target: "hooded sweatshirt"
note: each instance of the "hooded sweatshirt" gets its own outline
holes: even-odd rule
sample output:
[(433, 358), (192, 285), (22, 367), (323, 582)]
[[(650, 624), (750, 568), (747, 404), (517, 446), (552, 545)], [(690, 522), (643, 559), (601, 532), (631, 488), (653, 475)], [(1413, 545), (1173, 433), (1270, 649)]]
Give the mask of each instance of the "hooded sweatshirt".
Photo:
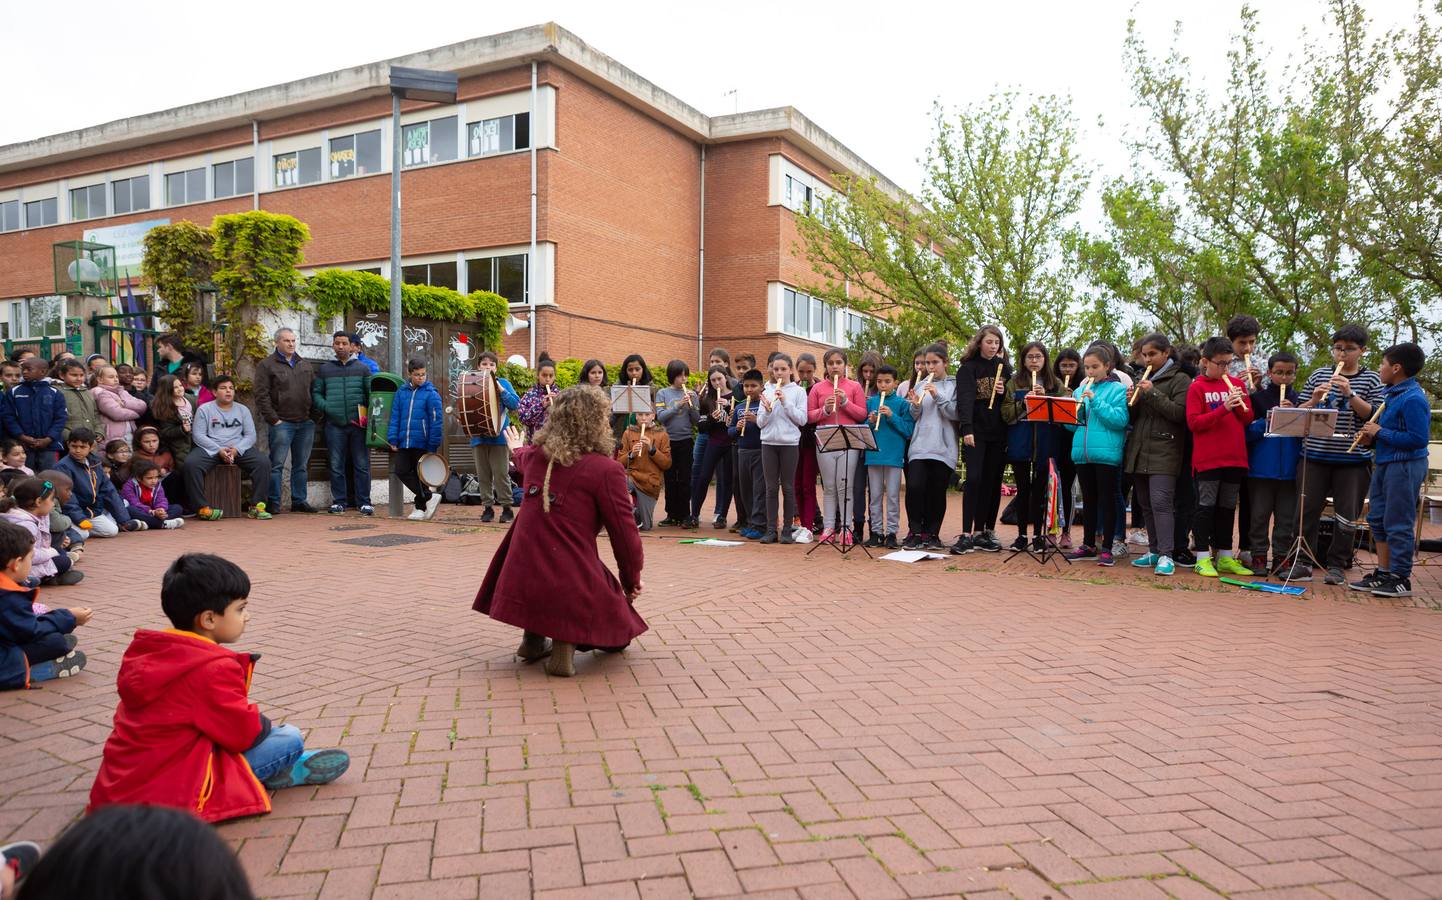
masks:
[(1230, 389), (1223, 380), (1202, 375), (1193, 381), (1187, 394), (1187, 422), (1194, 436), (1192, 464), (1194, 473), (1224, 468), (1248, 468), (1248, 459), (1245, 428), (1253, 419), (1252, 407), (1245, 394), (1243, 405), (1235, 410), (1226, 408), (1225, 401)]
[(799, 385), (792, 382), (781, 386), (769, 381), (763, 388), (762, 397), (773, 406), (769, 413), (763, 404), (756, 414), (763, 445), (784, 446), (799, 446), (801, 439), (801, 428), (808, 422), (806, 391)]
[(193, 632), (138, 630), (122, 659), (117, 682), (119, 702), (90, 797), (88, 812), (118, 804), (159, 805), (188, 811), (209, 822), (270, 812), (269, 797), (242, 754), (269, 735), (270, 723), (247, 697), (254, 666), (253, 656), (227, 649)]

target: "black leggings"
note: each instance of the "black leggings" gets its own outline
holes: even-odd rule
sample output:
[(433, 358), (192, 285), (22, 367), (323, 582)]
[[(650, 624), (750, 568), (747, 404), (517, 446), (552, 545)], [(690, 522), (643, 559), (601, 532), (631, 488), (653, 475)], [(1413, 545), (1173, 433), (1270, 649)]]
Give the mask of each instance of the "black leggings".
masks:
[(1029, 461), (1013, 461), (1012, 466), (1017, 488), (1017, 523), (1018, 535), (1025, 536), (1030, 525), (1035, 535), (1040, 536), (1044, 533), (1043, 518), (1043, 505), (1047, 492), (1048, 469), (1047, 460), (1041, 459), (1034, 463)]
[(1091, 546), (1097, 534), (1101, 534), (1104, 540), (1109, 539), (1114, 533), (1117, 512), (1116, 493), (1120, 470), (1118, 466), (1102, 464), (1078, 464), (1076, 468), (1082, 490), (1084, 527), (1082, 545)]
[(1076, 465), (1071, 459), (1069, 445), (1059, 453), (1056, 461), (1061, 491), (1061, 508), (1060, 525), (1064, 534), (1069, 532), (1072, 526), (1075, 513), (1075, 508), (1073, 492), (1076, 475)]
[(671, 467), (664, 472), (666, 518), (679, 521), (688, 520), (691, 512), (691, 479), (693, 455), (693, 442), (690, 438), (683, 440), (671, 440)]
[(397, 477), (405, 487), (412, 491), (416, 508), (423, 509), (429, 501), (432, 492), (418, 477), (418, 463), (420, 458), (428, 452), (422, 448), (400, 448), (394, 456)]
[(963, 533), (990, 531), (995, 527), (999, 507), (1002, 477), (1006, 464), (1006, 441), (986, 440), (977, 439), (974, 447), (963, 447), (962, 455), (965, 466), (965, 481), (963, 497)]
[(908, 462), (906, 466), (907, 487), (906, 506), (909, 532), (918, 536), (938, 537), (946, 510), (946, 492), (953, 469), (944, 462), (927, 459), (915, 459)]

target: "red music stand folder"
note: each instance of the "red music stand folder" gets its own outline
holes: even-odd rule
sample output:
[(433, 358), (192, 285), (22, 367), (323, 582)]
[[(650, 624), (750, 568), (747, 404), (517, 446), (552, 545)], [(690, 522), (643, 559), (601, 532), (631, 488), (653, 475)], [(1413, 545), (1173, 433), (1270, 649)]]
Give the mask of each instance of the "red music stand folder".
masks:
[(1081, 402), (1072, 397), (1057, 397), (1029, 394), (1024, 399), (1026, 408), (1023, 421), (1035, 423), (1048, 423), (1062, 425), (1078, 425), (1078, 410)]

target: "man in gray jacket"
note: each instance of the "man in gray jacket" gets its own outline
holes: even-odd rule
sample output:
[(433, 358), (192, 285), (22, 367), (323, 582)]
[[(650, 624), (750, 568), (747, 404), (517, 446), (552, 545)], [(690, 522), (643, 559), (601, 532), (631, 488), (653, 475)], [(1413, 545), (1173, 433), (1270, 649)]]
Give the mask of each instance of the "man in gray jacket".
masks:
[(233, 378), (222, 374), (211, 383), (216, 399), (203, 405), (196, 411), (192, 434), (194, 449), (186, 458), (183, 469), (188, 494), (191, 502), (197, 506), (199, 518), (213, 521), (222, 518), (223, 510), (212, 508), (205, 497), (204, 480), (207, 473), (218, 465), (238, 465), (252, 482), (252, 501), (248, 516), (255, 519), (269, 519), (273, 516), (264, 508), (269, 483), (270, 463), (256, 448), (257, 434), (254, 421), (248, 407), (234, 402), (235, 388)]

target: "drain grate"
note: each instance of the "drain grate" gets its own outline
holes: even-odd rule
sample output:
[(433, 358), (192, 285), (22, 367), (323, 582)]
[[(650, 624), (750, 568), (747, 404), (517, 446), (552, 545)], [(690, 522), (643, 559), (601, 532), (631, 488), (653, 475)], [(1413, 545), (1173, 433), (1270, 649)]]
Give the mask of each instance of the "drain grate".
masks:
[(378, 535), (344, 539), (335, 542), (370, 547), (391, 547), (424, 542), (431, 542), (438, 539), (405, 534), (380, 534)]

